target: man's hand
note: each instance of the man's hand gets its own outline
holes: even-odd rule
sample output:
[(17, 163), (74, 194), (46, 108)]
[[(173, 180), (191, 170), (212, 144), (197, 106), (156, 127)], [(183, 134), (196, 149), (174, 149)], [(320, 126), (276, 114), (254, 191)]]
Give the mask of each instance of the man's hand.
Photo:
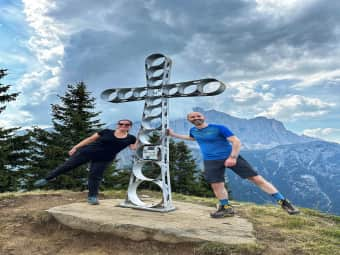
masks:
[(166, 134), (169, 136), (173, 136), (174, 133), (172, 129), (168, 128)]
[(76, 149), (78, 148), (74, 147), (68, 152), (69, 156), (71, 156), (78, 150)]
[(232, 167), (236, 165), (237, 161), (237, 159), (232, 157), (228, 157), (225, 161), (224, 163), (225, 167)]

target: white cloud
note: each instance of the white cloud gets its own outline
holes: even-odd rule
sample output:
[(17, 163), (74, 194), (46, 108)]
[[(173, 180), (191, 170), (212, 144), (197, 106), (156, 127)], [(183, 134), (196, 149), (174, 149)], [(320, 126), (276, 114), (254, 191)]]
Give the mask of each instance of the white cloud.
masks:
[(186, 17), (181, 13), (175, 13), (168, 9), (163, 9), (155, 8), (155, 1), (144, 2), (145, 8), (149, 10), (149, 14), (152, 20), (159, 22), (161, 22), (171, 27), (174, 27), (183, 25), (187, 23)]
[(322, 139), (324, 140), (333, 141), (340, 143), (340, 128), (317, 128), (313, 129), (307, 129), (303, 130), (303, 134), (309, 136)]
[(22, 55), (24, 54), (13, 54), (13, 52), (7, 52), (1, 51), (1, 56), (0, 63), (4, 65), (9, 65), (10, 63), (17, 64), (22, 64), (24, 65), (29, 63), (29, 59), (25, 56)]
[[(24, 36), (30, 36), (25, 45), (35, 57), (29, 58), (27, 53), (21, 57), (15, 54), (4, 58), (25, 65), (27, 71), (18, 82), (12, 82), (21, 93), (14, 106), (5, 111), (15, 114), (23, 109), (38, 113), (37, 106), (50, 104), (45, 99), (54, 100), (51, 95), (62, 92), (60, 82), (67, 83), (83, 79), (89, 86), (89, 91), (99, 94), (102, 84), (111, 84), (118, 80), (118, 84), (136, 84), (135, 79), (144, 82), (143, 67), (132, 64), (155, 50), (167, 54), (174, 60), (172, 81), (180, 81), (210, 77), (214, 77), (227, 83), (227, 90), (221, 95), (209, 98), (173, 100), (172, 104), (178, 106), (184, 101), (188, 110), (197, 104), (202, 104), (242, 117), (253, 117), (261, 114), (287, 121), (302, 118), (297, 130), (305, 128), (308, 117), (316, 116), (320, 119), (333, 122), (332, 126), (336, 126), (334, 116), (338, 111), (332, 102), (337, 102), (340, 80), (340, 50), (339, 45), (340, 33), (338, 5), (337, 1), (295, 0), (280, 1), (275, 0), (237, 1), (189, 1), (178, 7), (177, 3), (152, 0), (141, 2), (121, 0), (110, 1), (76, 0), (22, 0), (22, 4), (6, 11), (7, 17), (16, 20), (25, 15), (27, 23), (22, 26), (25, 31)], [(97, 106), (105, 105), (98, 110), (106, 111), (107, 105), (103, 103)], [(298, 80), (302, 81), (296, 85), (291, 85)], [(289, 80), (286, 86), (282, 80)], [(206, 13), (202, 13), (202, 8), (206, 8)], [(174, 107), (174, 112), (182, 107)], [(141, 71), (135, 72), (134, 67)], [(19, 10), (24, 6), (24, 12)], [(45, 119), (51, 118), (46, 114)]]
[(308, 89), (310, 87), (320, 86), (320, 84), (325, 84), (325, 83), (329, 84), (333, 84), (335, 85), (340, 83), (340, 69), (339, 69), (327, 72), (320, 72), (312, 74), (306, 77), (300, 82), (294, 85), (293, 88), (300, 89), (300, 90), (304, 89)]
[(282, 21), (283, 20), (289, 21), (292, 17), (304, 11), (306, 7), (316, 1), (314, 0), (306, 0), (302, 2), (303, 1), (295, 0), (287, 0), (283, 1), (277, 0), (255, 0), (257, 5), (256, 6), (256, 11), (260, 13), (261, 14), (267, 15), (274, 19)]
[(49, 125), (38, 125), (32, 126), (28, 125), (30, 126), (23, 126), (18, 130), (33, 130), (34, 127), (38, 127), (42, 129), (46, 129), (53, 128), (53, 126)]
[(236, 93), (230, 96), (233, 100), (233, 101), (239, 104), (252, 104), (257, 103), (263, 101), (269, 101), (273, 99), (274, 95), (270, 93), (263, 93), (260, 91), (256, 91), (254, 87), (252, 86), (248, 86), (245, 84), (240, 83), (242, 84), (238, 84), (237, 88), (237, 93)]
[(321, 116), (327, 114), (331, 108), (335, 106), (336, 103), (324, 102), (317, 98), (310, 98), (299, 95), (292, 95), (276, 101), (272, 105), (269, 109), (258, 114), (258, 116), (263, 116), (271, 118), (275, 118), (281, 120), (291, 121), (299, 118), (303, 118)]
[(48, 12), (52, 10), (56, 6), (54, 1), (44, 0), (39, 0), (33, 1), (27, 0), (23, 0), (22, 11), (25, 21), (32, 30), (26, 31), (29, 37), (24, 44), (20, 38), (20, 47), (24, 46), (30, 51), (33, 56), (28, 57), (28, 53), (18, 54), (9, 53), (8, 59), (16, 64), (8, 72), (15, 72), (16, 65), (19, 63), (25, 67), (26, 72), (16, 81), (10, 83), (15, 84), (14, 91), (20, 93), (15, 102), (10, 103), (4, 112), (0, 115), (0, 125), (5, 127), (20, 126), (26, 126), (36, 122), (39, 117), (30, 112), (32, 108), (43, 104), (50, 95), (55, 93), (60, 85), (60, 75), (62, 67), (62, 61), (64, 54), (64, 44), (62, 40), (65, 34), (61, 25), (49, 16)]
[(9, 128), (12, 127), (17, 127), (18, 125), (18, 123), (25, 124), (30, 124), (33, 119), (34, 119), (31, 113), (27, 111), (22, 110), (20, 111), (14, 108), (13, 110), (12, 105), (9, 105), (4, 112), (1, 113), (0, 126), (3, 127)]
[[(36, 0), (38, 1), (23, 0), (24, 7), (24, 11), (28, 25), (33, 28), (33, 32), (27, 44), (28, 47), (35, 56), (36, 62), (32, 69), (31, 73), (26, 73), (19, 82), (19, 88), (24, 91), (29, 100), (33, 104), (38, 104), (42, 101), (46, 100), (49, 95), (54, 93), (59, 86), (59, 76), (62, 65), (62, 61), (64, 54), (64, 44), (62, 39), (65, 35), (62, 25), (58, 24), (54, 19), (48, 16), (48, 12), (52, 10), (56, 7), (56, 2), (45, 0)], [(34, 93), (27, 92), (34, 85)]]

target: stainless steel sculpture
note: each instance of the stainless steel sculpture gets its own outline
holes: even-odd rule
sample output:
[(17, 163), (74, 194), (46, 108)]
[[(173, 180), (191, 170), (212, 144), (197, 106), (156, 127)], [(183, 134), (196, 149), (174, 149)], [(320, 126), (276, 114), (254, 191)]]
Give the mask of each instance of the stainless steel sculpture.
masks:
[[(177, 97), (210, 96), (216, 95), (222, 93), (225, 89), (225, 85), (221, 82), (215, 79), (206, 79), (170, 84), (171, 59), (161, 54), (152, 54), (146, 58), (145, 64), (147, 85), (146, 87), (106, 89), (101, 95), (102, 99), (112, 103), (118, 103), (141, 100), (145, 100), (140, 132), (137, 137), (138, 145), (131, 175), (126, 199), (120, 206), (163, 212), (171, 211), (175, 209), (172, 203), (169, 168), (169, 141), (166, 133), (168, 128), (169, 116), (168, 98)], [(142, 182), (151, 182), (157, 185), (162, 191), (162, 200), (157, 203), (146, 203), (141, 200), (137, 193), (138, 188)], [(159, 176), (155, 178), (145, 175), (143, 171), (150, 164), (159, 169)], [(150, 141), (151, 136), (158, 138), (157, 142)]]

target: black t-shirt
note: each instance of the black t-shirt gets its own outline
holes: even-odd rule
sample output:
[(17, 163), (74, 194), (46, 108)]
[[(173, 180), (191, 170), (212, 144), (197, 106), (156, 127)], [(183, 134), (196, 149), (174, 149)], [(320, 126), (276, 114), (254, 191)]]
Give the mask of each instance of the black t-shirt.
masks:
[(113, 160), (118, 153), (125, 148), (131, 144), (134, 144), (136, 141), (136, 137), (132, 135), (128, 134), (126, 138), (118, 138), (114, 136), (115, 130), (105, 129), (97, 133), (101, 136), (95, 141), (79, 149), (79, 151), (85, 155), (92, 160), (109, 160), (107, 161)]

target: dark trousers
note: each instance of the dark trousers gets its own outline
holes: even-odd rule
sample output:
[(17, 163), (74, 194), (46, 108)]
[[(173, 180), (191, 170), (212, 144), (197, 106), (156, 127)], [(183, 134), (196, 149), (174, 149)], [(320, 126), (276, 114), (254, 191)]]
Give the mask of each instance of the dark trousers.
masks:
[(112, 160), (108, 161), (94, 161), (90, 159), (84, 155), (80, 152), (77, 152), (70, 157), (70, 158), (60, 165), (47, 175), (46, 179), (49, 180), (53, 179), (62, 174), (66, 173), (83, 164), (90, 162), (90, 171), (88, 177), (88, 186), (89, 192), (88, 196), (97, 196), (100, 184), (105, 170), (112, 162)]

